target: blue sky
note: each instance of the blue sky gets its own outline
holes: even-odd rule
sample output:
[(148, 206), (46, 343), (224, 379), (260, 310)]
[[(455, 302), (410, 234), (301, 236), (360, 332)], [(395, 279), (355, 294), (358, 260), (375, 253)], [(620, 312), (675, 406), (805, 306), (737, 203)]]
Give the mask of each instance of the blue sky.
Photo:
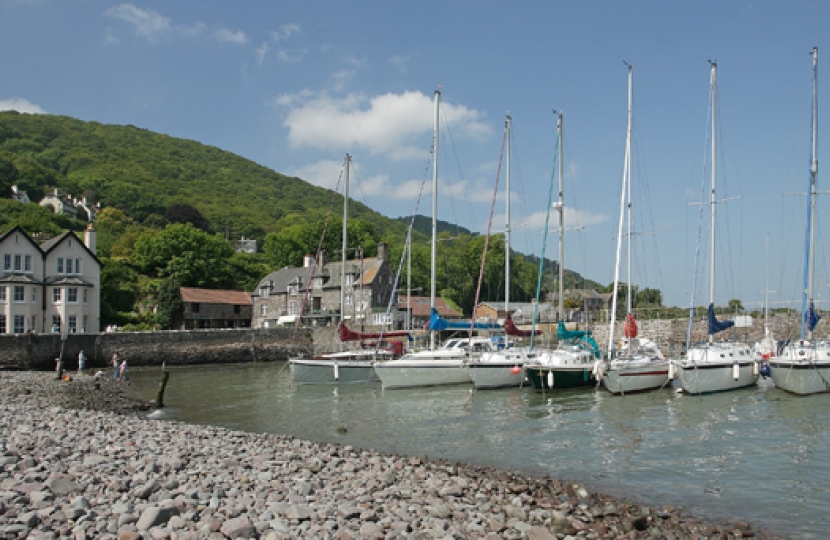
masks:
[[(634, 231), (633, 278), (639, 286), (663, 289), (665, 304), (688, 306), (694, 282), (701, 190), (708, 182), (709, 60), (718, 63), (718, 198), (734, 198), (718, 206), (717, 303), (739, 297), (748, 308), (763, 303), (769, 238), (769, 299), (774, 307), (800, 298), (806, 198), (783, 194), (807, 191), (812, 89), (811, 47), (827, 53), (830, 3), (818, 1), (565, 1), (277, 2), (261, 0), (230, 2), (0, 0), (0, 108), (63, 115), (104, 123), (133, 125), (229, 150), (279, 172), (334, 188), (346, 151), (353, 155), (351, 196), (390, 217), (409, 216), (429, 164), (434, 89), (442, 90), (438, 218), (485, 232), (497, 175), (505, 113), (513, 117), (511, 213), (514, 249), (538, 255), (555, 152), (556, 109), (564, 112), (565, 144), (566, 266), (602, 283), (612, 282), (626, 124), (627, 62), (634, 66)], [(820, 196), (816, 291), (821, 306), (830, 309), (830, 278), (826, 270), (826, 225), (821, 218), (830, 201)], [(819, 164), (827, 152), (820, 126), (830, 125), (821, 103), (827, 92), (820, 73)], [(700, 259), (697, 304), (707, 303), (708, 259)], [(504, 229), (504, 198), (496, 201), (493, 231)], [(545, 250), (556, 258), (555, 230)], [(429, 196), (420, 202), (420, 213), (430, 215)]]

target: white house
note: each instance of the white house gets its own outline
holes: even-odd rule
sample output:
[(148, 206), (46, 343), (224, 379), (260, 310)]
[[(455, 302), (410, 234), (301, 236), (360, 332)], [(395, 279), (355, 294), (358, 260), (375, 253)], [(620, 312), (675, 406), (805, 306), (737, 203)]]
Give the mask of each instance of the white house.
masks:
[(94, 333), (100, 330), (100, 282), (101, 264), (95, 254), (95, 232), (91, 225), (87, 228), (84, 241), (80, 240), (74, 232), (68, 231), (39, 245), (18, 225), (0, 236), (0, 333), (52, 332), (69, 333)]

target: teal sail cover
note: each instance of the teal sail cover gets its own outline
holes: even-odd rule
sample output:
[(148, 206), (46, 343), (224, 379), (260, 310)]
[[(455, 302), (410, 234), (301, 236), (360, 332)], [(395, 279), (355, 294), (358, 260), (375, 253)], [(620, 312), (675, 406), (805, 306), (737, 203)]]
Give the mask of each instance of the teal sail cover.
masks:
[(599, 359), (600, 356), (599, 347), (592, 335), (591, 331), (571, 330), (567, 330), (563, 321), (560, 320), (557, 326), (557, 337), (560, 342), (568, 340), (581, 340), (589, 344), (593, 350), (594, 356)]
[(470, 328), (477, 329), (501, 329), (500, 325), (497, 323), (482, 323), (478, 322), (472, 323), (469, 321), (450, 321), (441, 317), (435, 308), (432, 308), (428, 329), (437, 331), (450, 330), (469, 330)]

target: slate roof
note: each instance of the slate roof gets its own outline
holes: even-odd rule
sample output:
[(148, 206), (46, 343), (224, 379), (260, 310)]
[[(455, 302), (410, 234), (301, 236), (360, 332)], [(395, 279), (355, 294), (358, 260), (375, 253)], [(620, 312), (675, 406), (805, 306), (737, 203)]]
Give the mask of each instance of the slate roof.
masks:
[[(429, 318), (431, 306), (430, 303), (430, 297), (422, 296), (412, 296), (412, 317), (416, 317)], [(436, 309), (443, 318), (460, 318), (461, 314), (447, 305), (445, 301), (441, 298), (437, 296), (436, 301)], [(407, 309), (407, 296), (402, 294), (399, 298), (399, 309), (403, 310)]]

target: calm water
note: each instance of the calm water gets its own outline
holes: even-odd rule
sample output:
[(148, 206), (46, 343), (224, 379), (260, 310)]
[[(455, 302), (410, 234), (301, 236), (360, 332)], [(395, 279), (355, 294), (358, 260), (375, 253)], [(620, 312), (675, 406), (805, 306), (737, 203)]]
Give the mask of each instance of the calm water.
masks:
[[(830, 395), (795, 398), (763, 382), (760, 387), (701, 397), (676, 394), (669, 390), (616, 398), (602, 391), (576, 389), (541, 395), (524, 388), (472, 392), (470, 387), (382, 390), (379, 384), (332, 387), (293, 385), (285, 363), (172, 368), (161, 417), (248, 431), (286, 434), (313, 441), (341, 443), (395, 453), (443, 458), (584, 482), (589, 488), (654, 504), (672, 504), (700, 516), (715, 519), (744, 519), (793, 538), (823, 538), (830, 522)], [(144, 399), (154, 399), (158, 384), (158, 368), (131, 370), (132, 389)]]

